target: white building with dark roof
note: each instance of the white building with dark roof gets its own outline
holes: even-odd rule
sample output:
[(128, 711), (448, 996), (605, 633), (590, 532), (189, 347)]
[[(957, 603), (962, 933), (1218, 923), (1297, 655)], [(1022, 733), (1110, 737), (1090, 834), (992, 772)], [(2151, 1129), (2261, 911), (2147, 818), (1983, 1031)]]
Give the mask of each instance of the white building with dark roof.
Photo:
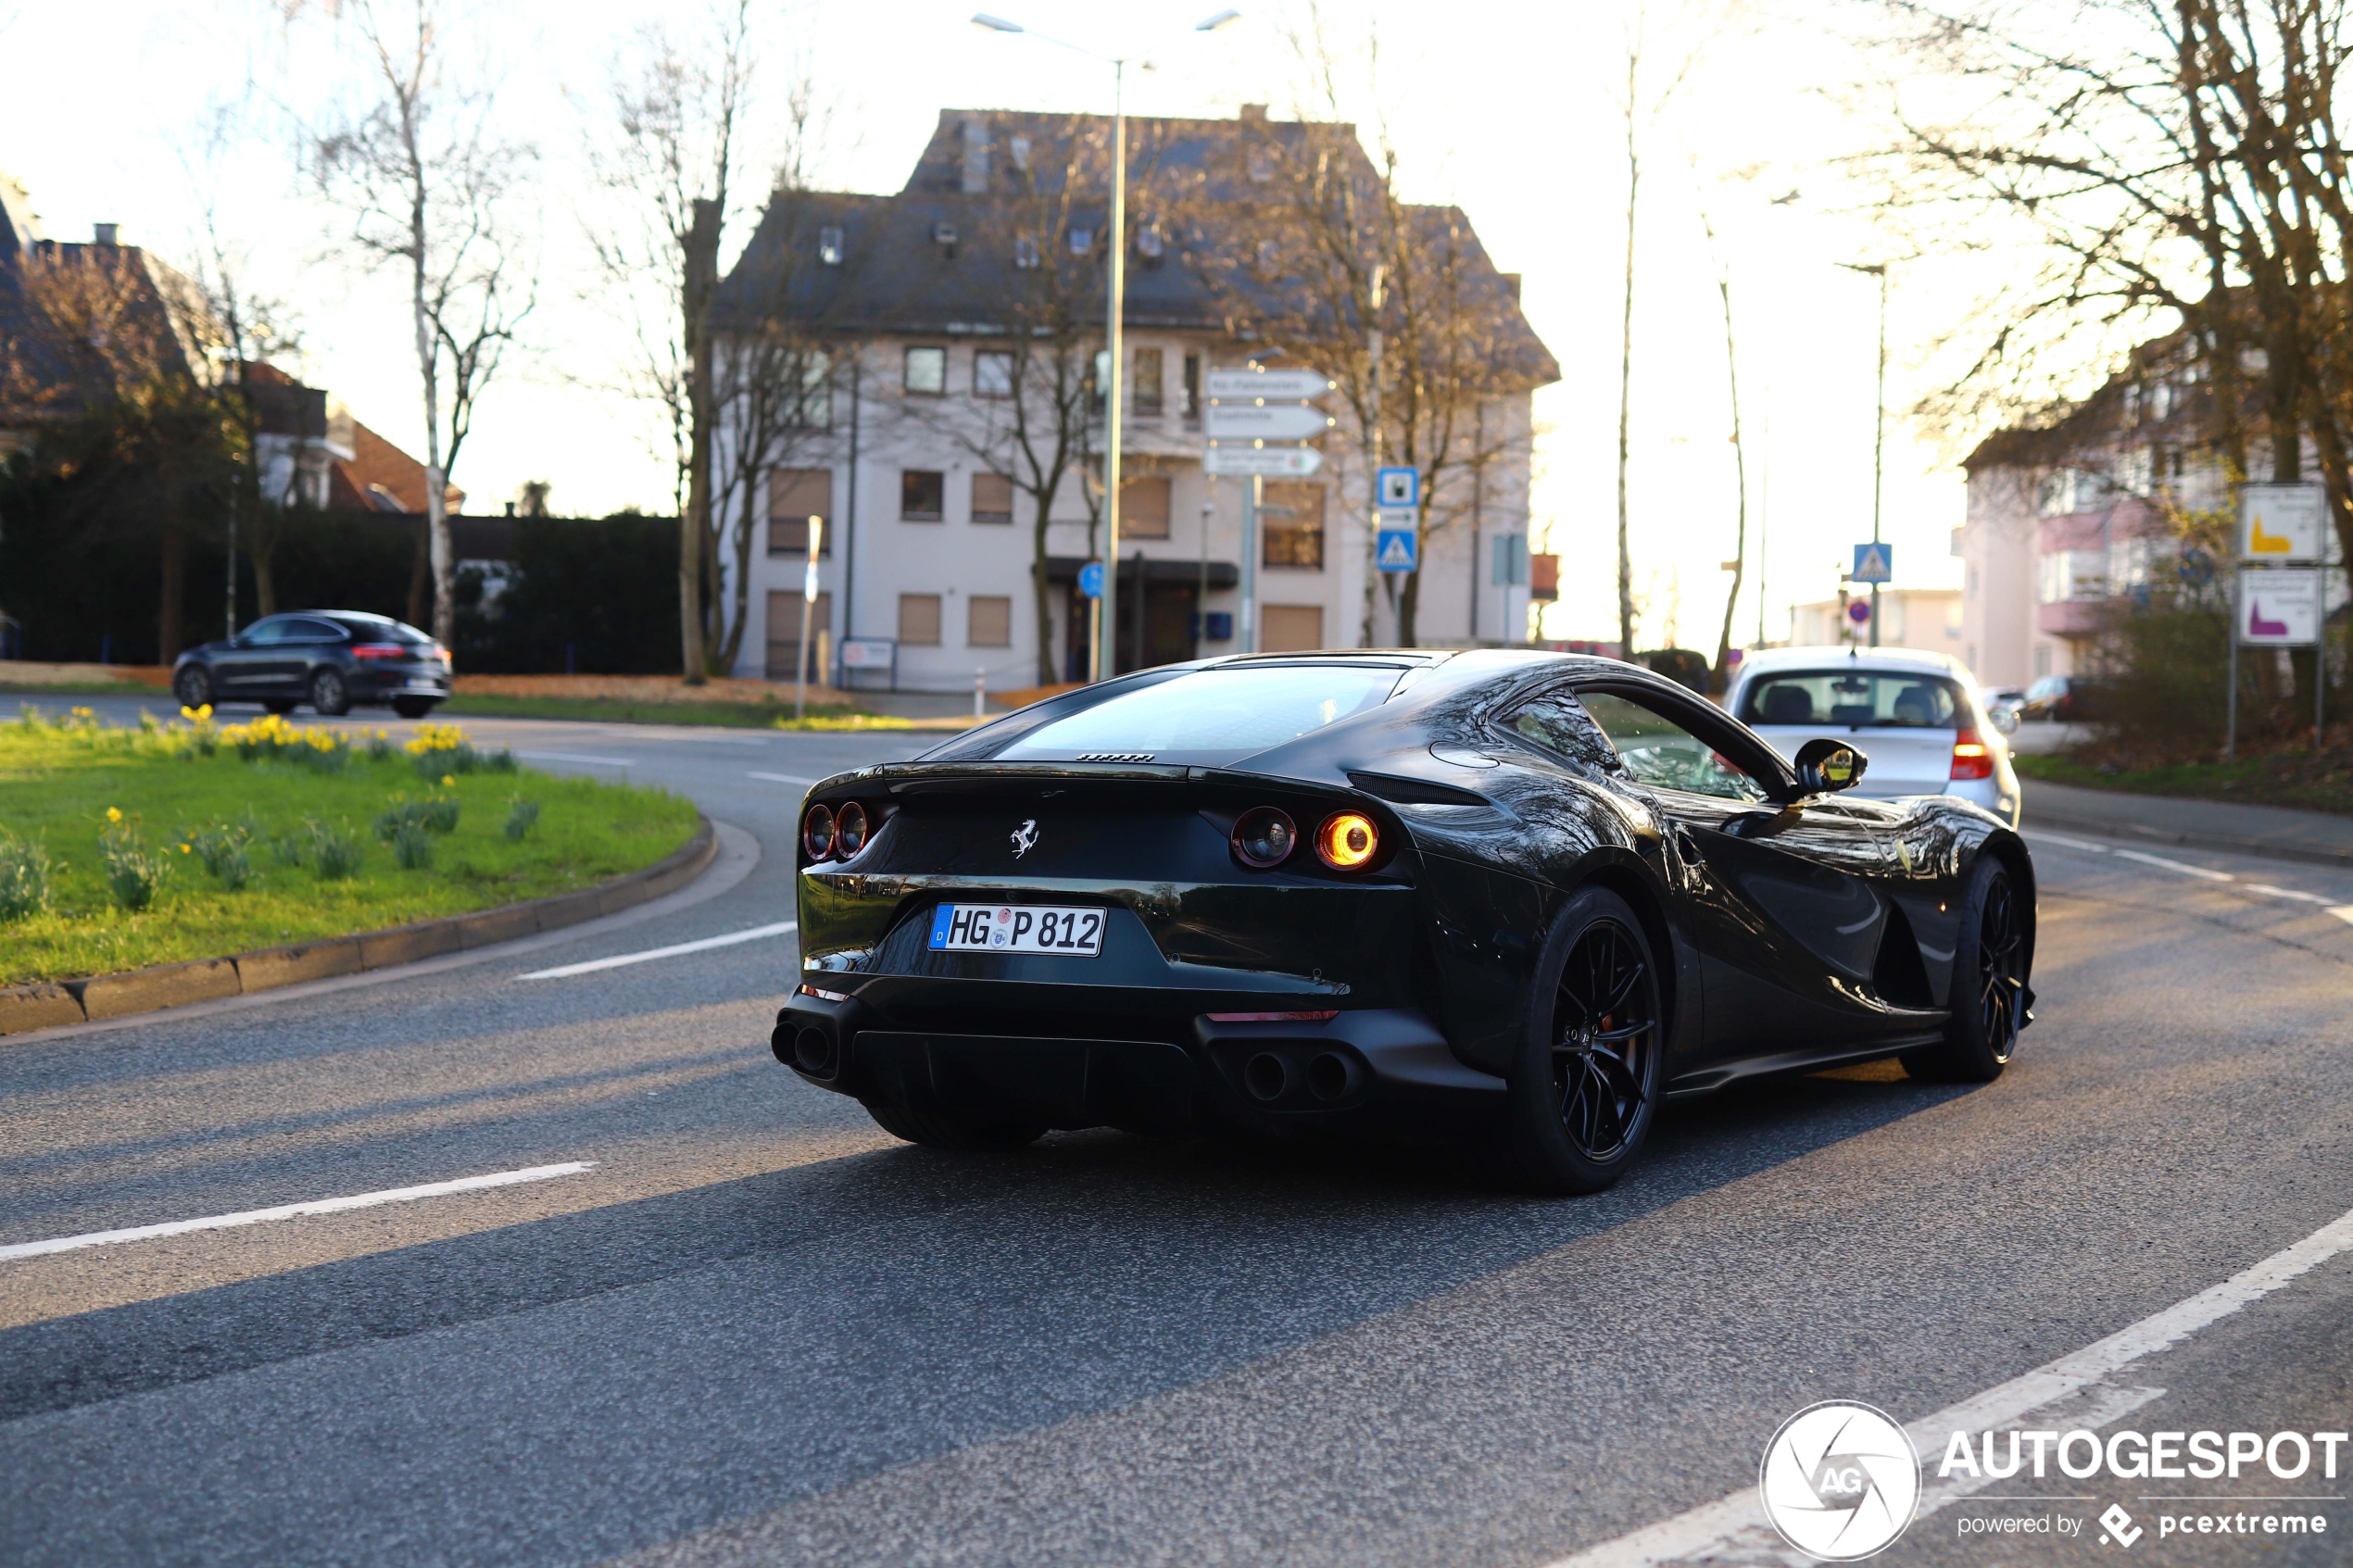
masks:
[[(891, 642), (901, 689), (1001, 691), (1084, 677), (1088, 632), (1078, 574), (1097, 546), (1093, 462), (1101, 444), (1099, 417), (1049, 512), (1042, 572), (1035, 571), (1035, 493), (1010, 471), (1008, 369), (1052, 330), (1036, 301), (1055, 263), (1076, 254), (1079, 270), (1102, 270), (1107, 204), (1100, 190), (1042, 191), (1038, 172), (1072, 137), (1108, 137), (1103, 118), (947, 110), (903, 190), (892, 196), (780, 192), (719, 295), (721, 354), (739, 350), (759, 330), (762, 299), (785, 299), (782, 319), (824, 345), (822, 381), (768, 473), (749, 571), (750, 621), (736, 672), (789, 680), (799, 642), (808, 515), (826, 519), (813, 633), (837, 673), (845, 639)], [(1239, 120), (1133, 119), (1125, 327), (1126, 383), (1118, 608), (1121, 670), (1236, 651), (1246, 481), (1203, 473), (1202, 416), (1206, 375), (1244, 363), (1253, 345), (1232, 295), (1203, 274), (1200, 246), (1251, 246), (1251, 192), (1216, 172), (1247, 164), (1244, 143), (1297, 133), (1254, 108)], [(1527, 639), (1531, 394), (1559, 372), (1517, 308), (1517, 277), (1496, 271), (1458, 212), (1414, 209), (1467, 242), (1466, 286), (1496, 303), (1509, 331), (1492, 357), (1493, 390), (1471, 412), (1489, 460), (1441, 472), (1421, 569), (1416, 641), (1430, 646)], [(1360, 646), (1369, 584), (1369, 476), (1346, 411), (1334, 397), (1320, 473), (1266, 484), (1256, 565), (1261, 650)], [(1091, 302), (1072, 296), (1090, 359), (1101, 349), (1101, 283)], [(1390, 595), (1373, 585), (1373, 644), (1395, 642), (1398, 623)], [(739, 430), (724, 425), (717, 464), (736, 459)], [(1150, 192), (1186, 191), (1181, 212)]]

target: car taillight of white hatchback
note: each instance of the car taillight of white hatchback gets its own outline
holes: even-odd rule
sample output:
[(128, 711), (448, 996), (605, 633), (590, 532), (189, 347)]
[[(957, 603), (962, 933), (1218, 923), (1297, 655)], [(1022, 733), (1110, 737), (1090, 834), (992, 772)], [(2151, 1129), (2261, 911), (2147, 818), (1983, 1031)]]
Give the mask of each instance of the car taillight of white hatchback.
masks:
[(1973, 728), (1965, 728), (1957, 732), (1952, 750), (1949, 778), (1956, 781), (1981, 780), (1992, 777), (1994, 770), (1993, 754), (1981, 734)]

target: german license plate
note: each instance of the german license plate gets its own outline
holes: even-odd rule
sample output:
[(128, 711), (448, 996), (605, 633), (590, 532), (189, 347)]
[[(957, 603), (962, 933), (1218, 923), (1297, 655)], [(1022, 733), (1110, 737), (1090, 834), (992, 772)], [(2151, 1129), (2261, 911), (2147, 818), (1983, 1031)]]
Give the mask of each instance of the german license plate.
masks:
[(936, 909), (928, 944), (931, 950), (1016, 952), (1077, 957), (1099, 957), (1106, 912), (1102, 909), (1006, 905), (941, 905)]

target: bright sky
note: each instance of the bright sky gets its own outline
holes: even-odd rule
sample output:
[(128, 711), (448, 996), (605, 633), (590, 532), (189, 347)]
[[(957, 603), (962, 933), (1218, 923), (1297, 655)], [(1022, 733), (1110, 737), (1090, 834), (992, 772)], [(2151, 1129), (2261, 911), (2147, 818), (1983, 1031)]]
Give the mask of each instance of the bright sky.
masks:
[[(1631, 486), (1636, 592), (1646, 604), (1642, 640), (1712, 648), (1723, 605), (1736, 502), (1721, 316), (1699, 213), (1708, 210), (1731, 270), (1750, 469), (1751, 574), (1735, 625), (1736, 645), (1757, 636), (1755, 529), (1765, 527), (1766, 633), (1785, 636), (1787, 605), (1834, 595), (1841, 564), (1870, 531), (1876, 282), (1838, 268), (1883, 254), (1831, 162), (1869, 136), (1831, 104), (1855, 67), (1846, 46), (1808, 21), (1781, 19), (1716, 35), (1680, 94), (1648, 128), (1638, 255)], [(305, 342), (301, 370), (395, 441), (423, 449), (402, 291), (336, 253), (335, 216), (302, 185), (280, 108), (313, 112), (349, 73), (323, 4), (288, 28), (279, 0), (79, 0), (72, 6), (0, 2), (0, 56), (15, 64), (0, 108), (0, 168), (24, 182), (51, 237), (84, 239), (96, 220), (173, 260), (189, 257), (208, 182), (258, 285), (296, 303)], [(1461, 204), (1501, 268), (1524, 273), (1524, 307), (1563, 367), (1563, 382), (1541, 394), (1535, 545), (1563, 557), (1563, 595), (1544, 634), (1614, 638), (1617, 379), (1625, 181), (1621, 7), (1598, 0), (1561, 6), (1463, 0), (1438, 6), (1384, 3), (1327, 6), (1335, 36), (1381, 39), (1378, 85), (1357, 73), (1360, 125), (1385, 112), (1416, 198)], [(693, 0), (513, 0), (478, 6), (454, 25), (501, 75), (499, 113), (509, 134), (536, 142), (541, 301), (527, 348), (487, 395), (455, 476), (475, 510), (494, 510), (528, 479), (550, 479), (557, 510), (668, 509), (670, 488), (652, 411), (606, 392), (631, 344), (590, 295), (582, 226), (599, 218), (579, 155), (641, 18), (686, 12)], [(1107, 111), (1110, 70), (1034, 39), (984, 33), (968, 25), (971, 0), (870, 0), (771, 14), (770, 58), (805, 48), (837, 107), (820, 182), (867, 192), (897, 190), (944, 107)], [(1214, 0), (1136, 0), (1116, 9), (1071, 0), (988, 0), (1014, 19), (1100, 50), (1165, 48), (1161, 69), (1130, 77), (1130, 113), (1224, 116), (1247, 101), (1291, 104), (1295, 76), (1276, 27), (1301, 12), (1244, 5), (1244, 20), (1204, 37), (1190, 31)], [(1947, 533), (1963, 520), (1958, 470), (1897, 419), (1889, 423), (1883, 526), (1903, 583), (1957, 585)], [(1957, 259), (1899, 270), (1891, 292), (1888, 406), (1905, 408), (1929, 383), (1928, 346), (1950, 329), (1968, 290)], [(243, 103), (258, 136), (206, 176), (195, 130), (220, 102)], [(1652, 6), (1662, 68), (1687, 50)]]

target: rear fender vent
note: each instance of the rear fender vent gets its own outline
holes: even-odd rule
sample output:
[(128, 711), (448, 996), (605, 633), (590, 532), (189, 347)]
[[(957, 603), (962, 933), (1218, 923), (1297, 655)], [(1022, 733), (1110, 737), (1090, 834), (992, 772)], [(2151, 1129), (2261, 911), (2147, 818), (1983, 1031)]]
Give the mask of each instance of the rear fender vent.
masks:
[(1872, 985), (1882, 999), (1894, 1006), (1928, 1010), (1935, 1007), (1917, 940), (1899, 903), (1888, 901), (1888, 912), (1873, 970)]
[(1494, 803), (1479, 794), (1438, 783), (1367, 772), (1350, 772), (1350, 784), (1365, 793), (1393, 804), (1459, 806), (1494, 809)]

